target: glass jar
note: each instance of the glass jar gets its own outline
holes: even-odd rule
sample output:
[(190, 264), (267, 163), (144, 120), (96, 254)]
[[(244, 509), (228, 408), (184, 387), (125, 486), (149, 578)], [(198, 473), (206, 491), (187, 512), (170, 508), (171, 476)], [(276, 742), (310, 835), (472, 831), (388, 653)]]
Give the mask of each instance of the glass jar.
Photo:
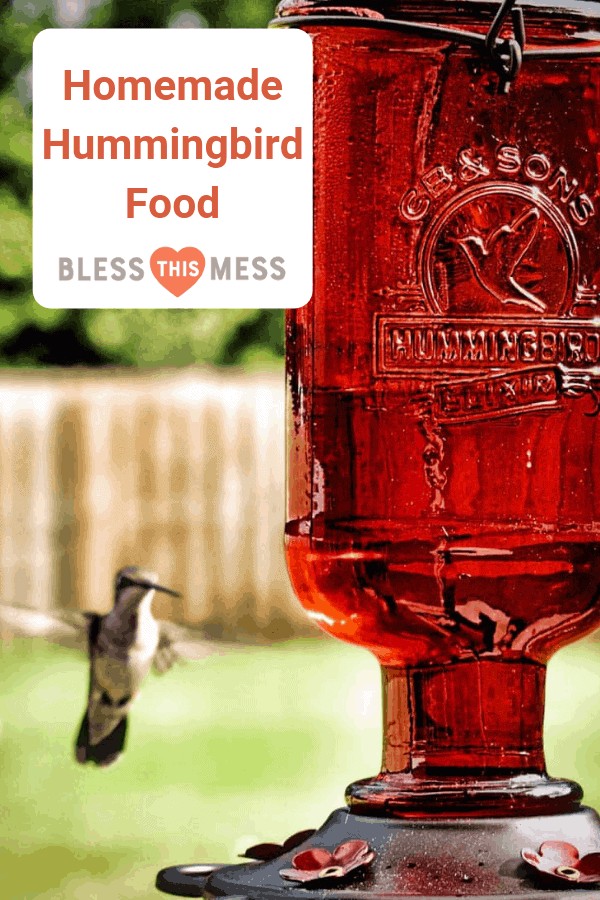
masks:
[[(600, 116), (599, 3), (522, 4), (527, 38), (523, 64), (508, 93), (498, 92), (500, 52), (516, 44), (494, 44), (495, 56), (462, 40), (393, 25), (394, 18), (486, 35), (499, 5), (486, 3), (377, 3), (361, 8), (284, 0), (278, 14), (312, 34), (315, 57), (315, 296), (305, 308), (287, 312), (289, 427), (287, 558), (295, 590), (310, 617), (330, 634), (372, 650), (383, 667), (385, 734), (382, 772), (347, 789), (353, 812), (404, 816), (533, 814), (576, 810), (582, 792), (577, 785), (547, 777), (542, 744), (545, 665), (554, 651), (600, 624), (600, 450), (597, 388), (600, 384), (600, 245), (599, 152)], [(509, 19), (499, 40), (514, 35)]]

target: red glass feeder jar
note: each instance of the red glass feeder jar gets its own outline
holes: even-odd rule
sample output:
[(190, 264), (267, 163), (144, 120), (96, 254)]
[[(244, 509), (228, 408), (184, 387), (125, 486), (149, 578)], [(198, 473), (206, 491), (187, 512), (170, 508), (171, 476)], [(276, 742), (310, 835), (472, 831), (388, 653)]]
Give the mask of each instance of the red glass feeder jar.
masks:
[(547, 777), (542, 742), (545, 667), (554, 651), (600, 625), (600, 425), (597, 389), (600, 385), (600, 223), (599, 170), (600, 104), (600, 3), (572, 3), (559, 6), (505, 3), (490, 34), (498, 3), (374, 3), (365, 8), (286, 0), (278, 7), (282, 25), (301, 26), (313, 37), (315, 62), (315, 295), (305, 308), (287, 312), (289, 426), (287, 557), (294, 589), (311, 618), (330, 634), (372, 650), (384, 668), (384, 748), (381, 774), (349, 786), (348, 801), (353, 813), (404, 817), (533, 815), (574, 811), (582, 795), (579, 786)]
[(600, 180), (600, 3), (482, 2), (374, 2), (368, 7), (338, 6), (317, 0), (283, 0), (274, 25), (303, 28), (313, 37), (315, 66), (315, 293), (307, 307), (287, 313), (289, 428), (287, 558), (294, 587), (308, 614), (328, 633), (372, 650), (383, 667), (384, 745), (382, 772), (348, 787), (348, 807), (334, 811), (319, 830), (257, 848), (261, 862), (242, 866), (172, 866), (157, 875), (158, 888), (174, 895), (282, 900), (301, 890), (306, 900), (406, 897), (522, 897), (528, 900), (577, 888), (579, 896), (596, 896), (600, 877), (600, 818), (580, 804), (580, 786), (547, 777), (542, 744), (545, 665), (554, 651), (600, 625)]

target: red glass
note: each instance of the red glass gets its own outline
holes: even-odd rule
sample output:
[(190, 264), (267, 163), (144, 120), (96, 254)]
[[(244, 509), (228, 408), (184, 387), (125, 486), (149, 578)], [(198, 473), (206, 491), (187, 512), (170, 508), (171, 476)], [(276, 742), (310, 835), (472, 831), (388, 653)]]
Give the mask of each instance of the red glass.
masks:
[[(330, 634), (372, 650), (383, 667), (385, 722), (382, 772), (347, 789), (354, 812), (405, 816), (533, 814), (573, 810), (582, 796), (579, 786), (547, 777), (542, 744), (545, 665), (554, 651), (597, 627), (600, 621), (600, 449), (596, 391), (600, 362), (600, 230), (599, 171), (600, 61), (587, 55), (567, 60), (527, 59), (508, 96), (497, 95), (497, 74), (470, 48), (390, 30), (310, 24), (315, 53), (315, 290), (308, 306), (288, 313), (289, 451), (287, 557), (294, 588), (311, 618)], [(585, 13), (526, 8), (529, 45), (559, 46), (599, 29), (594, 2)], [(400, 15), (482, 31), (489, 17), (443, 2), (433, 5), (402, 3)], [(329, 5), (288, 1), (279, 13), (318, 12)], [(379, 4), (369, 14), (397, 13), (400, 6)]]

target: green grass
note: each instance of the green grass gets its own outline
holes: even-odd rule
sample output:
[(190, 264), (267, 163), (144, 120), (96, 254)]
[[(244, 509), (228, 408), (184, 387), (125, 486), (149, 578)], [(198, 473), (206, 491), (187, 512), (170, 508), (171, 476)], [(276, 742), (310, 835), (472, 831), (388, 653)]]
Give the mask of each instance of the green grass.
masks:
[[(76, 654), (35, 641), (15, 641), (0, 652), (0, 739), (2, 795), (0, 810), (0, 894), (3, 900), (123, 900), (158, 897), (152, 886), (157, 869), (169, 864), (199, 861), (236, 861), (236, 854), (258, 840), (281, 840), (296, 830), (320, 825), (331, 809), (343, 803), (343, 789), (349, 781), (377, 771), (380, 752), (379, 673), (374, 659), (360, 650), (326, 640), (293, 642), (272, 648), (252, 648), (181, 666), (161, 678), (152, 676), (131, 717), (128, 750), (118, 765), (105, 771), (79, 766), (72, 759), (72, 742), (84, 703), (87, 680), (85, 662)], [(565, 651), (551, 664), (546, 743), (551, 772), (576, 778), (585, 785), (587, 802), (600, 804), (600, 646), (587, 641)]]

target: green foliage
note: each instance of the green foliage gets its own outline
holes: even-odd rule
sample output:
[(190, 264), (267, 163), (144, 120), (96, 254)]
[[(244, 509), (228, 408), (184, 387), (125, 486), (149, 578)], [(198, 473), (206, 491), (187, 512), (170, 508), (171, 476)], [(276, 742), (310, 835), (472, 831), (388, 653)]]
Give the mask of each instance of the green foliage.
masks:
[(282, 351), (279, 339), (279, 313), (274, 311), (234, 310), (94, 310), (83, 313), (83, 321), (87, 338), (98, 353), (103, 353), (110, 362), (145, 366), (168, 365), (177, 366), (203, 361), (219, 365), (245, 362), (245, 355), (251, 351), (265, 354), (264, 359), (272, 359)]
[[(34, 36), (47, 27), (263, 27), (273, 14), (274, 0), (102, 0), (90, 0), (70, 5), (63, 0), (9, 0), (0, 13), (0, 365), (91, 365), (114, 364), (152, 366), (208, 362), (219, 365), (261, 365), (280, 358), (283, 352), (283, 319), (281, 311), (249, 310), (47, 310), (36, 304), (31, 291), (31, 55)], [(80, 10), (83, 20), (69, 20), (69, 14)]]

